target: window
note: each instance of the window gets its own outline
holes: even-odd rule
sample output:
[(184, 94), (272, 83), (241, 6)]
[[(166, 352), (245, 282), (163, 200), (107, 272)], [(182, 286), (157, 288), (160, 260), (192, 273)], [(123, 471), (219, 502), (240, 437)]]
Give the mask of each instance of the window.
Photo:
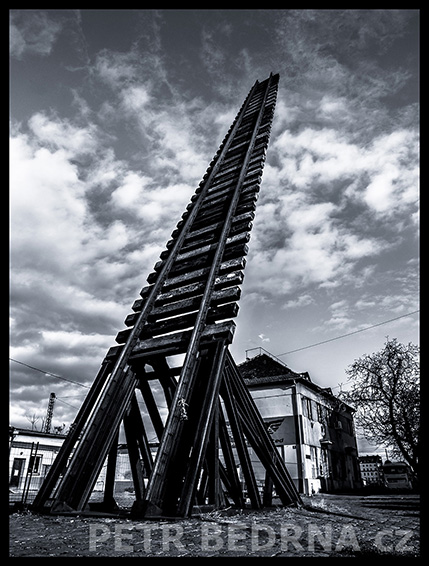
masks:
[(308, 398), (303, 396), (302, 399), (302, 405), (303, 415), (306, 416), (312, 420), (314, 420), (312, 403), (311, 399)]
[(308, 399), (306, 397), (302, 396), (302, 412), (304, 416), (308, 417), (308, 407), (307, 403)]
[(318, 472), (319, 464), (318, 459), (317, 448), (312, 446), (310, 446), (310, 455), (312, 463), (312, 478), (315, 479), (318, 477)]
[(323, 422), (324, 415), (323, 414), (323, 408), (321, 404), (320, 403), (316, 403), (317, 413), (317, 418), (319, 422)]
[(36, 474), (40, 474), (42, 456), (40, 455), (33, 456), (35, 455), (31, 456), (30, 455), (29, 468), (29, 473)]

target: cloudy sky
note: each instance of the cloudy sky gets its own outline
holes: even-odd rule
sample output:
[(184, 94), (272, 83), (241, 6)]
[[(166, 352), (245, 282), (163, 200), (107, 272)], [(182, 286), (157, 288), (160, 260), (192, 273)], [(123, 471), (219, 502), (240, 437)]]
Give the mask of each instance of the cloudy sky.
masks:
[(346, 382), (345, 369), (358, 357), (381, 349), (387, 337), (418, 343), (418, 120), (419, 12), (412, 10), (11, 10), (10, 15), (10, 93), (11, 359), (11, 424), (29, 427), (28, 415), (44, 415), (51, 390), (58, 396), (53, 424), (71, 423), (102, 361), (171, 234), (251, 86), (274, 72), (280, 73), (279, 95), (252, 235), (232, 353), (239, 364), (249, 349), (262, 347), (278, 356), (295, 371), (308, 371), (316, 384), (336, 388)]

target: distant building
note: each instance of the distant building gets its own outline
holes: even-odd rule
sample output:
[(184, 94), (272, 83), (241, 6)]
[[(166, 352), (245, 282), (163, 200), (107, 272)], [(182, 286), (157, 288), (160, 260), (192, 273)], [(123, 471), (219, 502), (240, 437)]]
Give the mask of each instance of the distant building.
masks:
[(21, 428), (9, 427), (9, 497), (10, 501), (21, 502), (25, 503), (31, 501), (37, 492), (50, 468), (65, 438), (64, 434), (56, 434), (46, 433)]
[[(330, 388), (323, 388), (312, 382), (308, 373), (295, 373), (279, 360), (265, 352), (246, 361), (238, 366), (240, 372), (291, 475), (300, 493), (307, 494), (355, 489), (361, 487), (356, 438), (353, 419), (354, 409), (333, 395)], [(257, 470), (257, 457), (253, 455), (255, 461)]]
[[(66, 437), (64, 434), (55, 434), (9, 426), (9, 503), (14, 504), (18, 503), (31, 504), (56, 457)], [(118, 444), (116, 469), (115, 474), (115, 494), (133, 486), (130, 464), (126, 444)], [(106, 460), (94, 487), (94, 496), (103, 491), (105, 483), (107, 462)], [(153, 456), (156, 454), (157, 444), (150, 444)]]
[(383, 485), (382, 459), (380, 455), (365, 455), (358, 458), (362, 481), (364, 486), (373, 485)]

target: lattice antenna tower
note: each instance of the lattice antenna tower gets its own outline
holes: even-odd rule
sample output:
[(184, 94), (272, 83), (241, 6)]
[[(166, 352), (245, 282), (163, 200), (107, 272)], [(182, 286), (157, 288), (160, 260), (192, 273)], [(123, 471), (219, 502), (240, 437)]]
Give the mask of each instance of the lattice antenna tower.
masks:
[(49, 399), (48, 404), (45, 421), (44, 424), (43, 432), (47, 433), (51, 433), (51, 428), (54, 409), (56, 399), (56, 395), (52, 392)]

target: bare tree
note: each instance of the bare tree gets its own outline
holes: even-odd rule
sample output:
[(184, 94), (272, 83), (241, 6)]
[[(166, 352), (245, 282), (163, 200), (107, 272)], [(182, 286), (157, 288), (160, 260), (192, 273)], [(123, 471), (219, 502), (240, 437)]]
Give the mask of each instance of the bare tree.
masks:
[(53, 429), (54, 430), (54, 434), (63, 434), (64, 431), (66, 427), (66, 425), (64, 422), (62, 425), (54, 426)]
[(40, 419), (41, 417), (35, 414), (31, 415), (25, 415), (27, 419), (30, 423), (32, 428), (30, 429), (33, 430), (37, 430), (36, 425), (36, 424)]
[(346, 372), (352, 385), (350, 390), (342, 393), (342, 398), (356, 408), (355, 422), (361, 428), (369, 441), (389, 447), (394, 456), (405, 460), (417, 475), (420, 443), (420, 390), (419, 347), (410, 343), (406, 345), (399, 343), (394, 339), (388, 339), (381, 351), (356, 359)]

